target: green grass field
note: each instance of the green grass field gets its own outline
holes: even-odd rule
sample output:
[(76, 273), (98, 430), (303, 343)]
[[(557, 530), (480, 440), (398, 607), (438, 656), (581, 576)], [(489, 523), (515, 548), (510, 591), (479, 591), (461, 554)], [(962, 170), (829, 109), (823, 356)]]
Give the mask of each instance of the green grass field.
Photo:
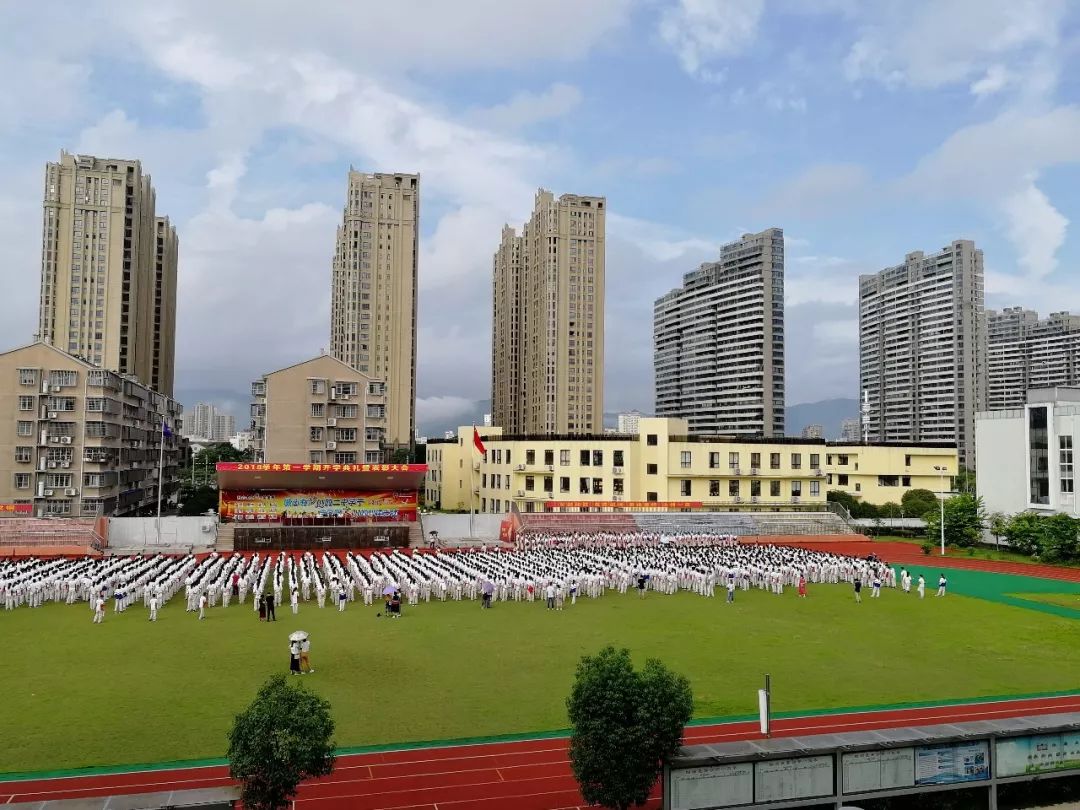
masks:
[[(578, 658), (609, 643), (628, 646), (640, 660), (654, 655), (692, 679), (697, 717), (753, 713), (763, 673), (771, 672), (776, 712), (1075, 689), (1080, 686), (1080, 623), (1068, 611), (1027, 601), (1028, 608), (955, 594), (922, 600), (891, 591), (856, 606), (847, 586), (811, 586), (809, 599), (741, 591), (734, 606), (688, 594), (637, 599), (633, 594), (581, 601), (561, 613), (546, 612), (539, 603), (501, 604), (486, 612), (475, 602), (420, 604), (399, 620), (376, 618), (377, 609), (351, 604), (345, 614), (304, 604), (296, 618), (284, 607), (276, 624), (259, 623), (249, 605), (212, 609), (201, 623), (176, 600), (150, 625), (141, 605), (94, 627), (88, 607), (55, 605), (0, 614), (0, 633), (6, 652), (0, 674), (4, 708), (0, 715), (0, 773), (223, 756), (230, 722), (269, 673), (288, 670), (287, 634), (297, 628), (311, 632), (314, 674), (302, 680), (333, 703), (339, 746), (441, 739), (565, 728), (565, 700)], [(1036, 591), (1026, 578), (998, 577), (989, 591), (1001, 594)], [(966, 571), (956, 587), (986, 588), (977, 575)], [(1080, 587), (1040, 580), (1061, 594)]]
[(1076, 593), (1018, 593), (1009, 595), (1021, 599), (1034, 601), (1046, 604), (1055, 605), (1076, 610), (1080, 610), (1080, 594)]

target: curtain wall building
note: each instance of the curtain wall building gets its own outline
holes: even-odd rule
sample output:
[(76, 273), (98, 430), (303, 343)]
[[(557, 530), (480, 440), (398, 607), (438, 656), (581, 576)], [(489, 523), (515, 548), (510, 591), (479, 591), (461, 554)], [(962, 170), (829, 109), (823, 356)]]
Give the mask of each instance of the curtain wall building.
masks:
[(989, 387), (987, 410), (1024, 408), (1029, 390), (1080, 386), (1080, 316), (1064, 312), (1052, 313), (1042, 320), (1035, 311), (1014, 307), (999, 311), (987, 310)]
[(494, 423), (510, 432), (545, 434), (596, 434), (603, 430), (605, 251), (605, 198), (565, 194), (556, 199), (549, 190), (537, 191), (533, 213), (519, 236), (513, 228), (505, 227), (493, 261), (492, 402)]
[(784, 240), (782, 228), (771, 228), (760, 233), (743, 235), (738, 241), (722, 246), (719, 259), (683, 276), (683, 284), (655, 301), (653, 330), (656, 416), (686, 419), (691, 434), (778, 437), (785, 435)]
[(970, 240), (958, 240), (929, 257), (919, 250), (907, 255), (903, 264), (860, 277), (860, 388), (864, 405), (864, 425), (870, 441), (921, 443), (956, 442), (960, 463), (973, 468), (975, 463), (974, 416), (987, 402), (987, 342), (982, 253)]
[(332, 272), (331, 333), (331, 355), (364, 375), (386, 381), (386, 443), (396, 447), (410, 447), (415, 431), (417, 280), (418, 265), (419, 175), (412, 174), (367, 174), (350, 170), (342, 225), (338, 229)]

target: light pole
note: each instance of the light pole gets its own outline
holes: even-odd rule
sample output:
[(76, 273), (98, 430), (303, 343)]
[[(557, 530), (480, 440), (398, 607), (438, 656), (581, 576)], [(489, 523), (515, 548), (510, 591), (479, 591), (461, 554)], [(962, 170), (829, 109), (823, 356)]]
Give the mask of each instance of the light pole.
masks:
[(943, 466), (934, 465), (934, 469), (939, 473), (940, 485), (939, 483), (940, 519), (940, 552), (941, 556), (945, 556), (945, 528), (944, 505), (944, 475), (947, 468)]

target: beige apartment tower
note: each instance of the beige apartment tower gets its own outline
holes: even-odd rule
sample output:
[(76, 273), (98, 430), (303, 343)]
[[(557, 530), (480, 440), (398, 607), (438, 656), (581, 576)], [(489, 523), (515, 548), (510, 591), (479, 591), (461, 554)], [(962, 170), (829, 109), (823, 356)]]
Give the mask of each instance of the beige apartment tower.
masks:
[(175, 336), (176, 269), (178, 248), (176, 234), (167, 219), (155, 217), (155, 192), (139, 161), (111, 159), (62, 152), (59, 162), (47, 164), (45, 175), (39, 327), (39, 339), (94, 365), (130, 376), (168, 396), (172, 395)]
[[(51, 345), (40, 342), (0, 354), (0, 503), (32, 505), (34, 515), (65, 517), (153, 514), (157, 500), (159, 461), (163, 472), (162, 496), (165, 500), (178, 489), (185, 462), (186, 444), (179, 439), (181, 406), (173, 400), (115, 372), (96, 367)], [(162, 419), (166, 420), (172, 436), (162, 438)]]
[(556, 199), (549, 190), (537, 191), (533, 213), (520, 235), (506, 226), (493, 261), (493, 311), (492, 390), (493, 421), (508, 434), (598, 434), (603, 430), (605, 254), (606, 203), (605, 198), (565, 194)]
[(335, 464), (381, 463), (387, 420), (387, 398), (384, 384), (330, 356), (324, 355), (268, 374), (252, 383), (251, 427), (256, 460), (263, 462)]
[(413, 440), (415, 423), (419, 176), (414, 174), (369, 174), (350, 170), (342, 225), (338, 229), (332, 269), (331, 354), (351, 368), (386, 383), (386, 442), (393, 447), (409, 447)]

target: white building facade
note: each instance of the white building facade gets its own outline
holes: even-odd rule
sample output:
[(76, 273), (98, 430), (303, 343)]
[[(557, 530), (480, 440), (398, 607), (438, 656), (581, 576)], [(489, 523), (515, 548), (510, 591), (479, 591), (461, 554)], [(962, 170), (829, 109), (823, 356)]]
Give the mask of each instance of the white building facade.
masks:
[(1011, 514), (1030, 510), (1048, 514), (1061, 512), (1080, 518), (1075, 489), (1074, 452), (1080, 441), (1080, 388), (1052, 388), (1030, 390), (1027, 404), (1022, 408), (978, 413), (976, 420), (976, 451), (981, 459), (976, 489), (987, 511)]

